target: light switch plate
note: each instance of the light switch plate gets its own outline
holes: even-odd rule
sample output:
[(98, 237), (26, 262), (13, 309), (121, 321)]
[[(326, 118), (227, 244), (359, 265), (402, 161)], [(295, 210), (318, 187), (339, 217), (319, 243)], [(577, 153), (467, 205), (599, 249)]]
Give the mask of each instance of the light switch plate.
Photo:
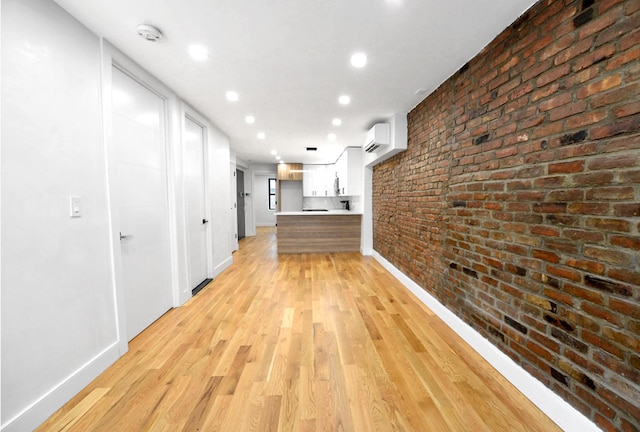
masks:
[(81, 206), (81, 197), (77, 196), (71, 196), (69, 197), (70, 207), (70, 217), (74, 218), (83, 216), (82, 215)]

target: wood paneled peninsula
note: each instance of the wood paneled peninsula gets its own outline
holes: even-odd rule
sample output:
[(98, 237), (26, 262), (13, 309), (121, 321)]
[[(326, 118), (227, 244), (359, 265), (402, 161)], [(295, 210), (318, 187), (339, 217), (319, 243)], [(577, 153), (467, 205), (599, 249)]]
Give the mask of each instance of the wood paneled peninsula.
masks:
[(281, 212), (277, 213), (277, 248), (279, 254), (308, 253), (351, 252), (360, 251), (361, 235), (361, 225), (362, 213), (357, 211), (337, 210), (327, 211), (303, 211)]

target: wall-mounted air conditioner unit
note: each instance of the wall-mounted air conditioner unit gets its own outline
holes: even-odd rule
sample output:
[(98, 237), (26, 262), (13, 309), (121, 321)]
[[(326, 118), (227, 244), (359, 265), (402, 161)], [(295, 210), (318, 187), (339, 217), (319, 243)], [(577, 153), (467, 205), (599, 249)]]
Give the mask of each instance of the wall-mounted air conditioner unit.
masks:
[(386, 123), (381, 123), (375, 125), (367, 132), (363, 146), (364, 151), (368, 153), (373, 153), (379, 148), (389, 145), (390, 141), (390, 125)]

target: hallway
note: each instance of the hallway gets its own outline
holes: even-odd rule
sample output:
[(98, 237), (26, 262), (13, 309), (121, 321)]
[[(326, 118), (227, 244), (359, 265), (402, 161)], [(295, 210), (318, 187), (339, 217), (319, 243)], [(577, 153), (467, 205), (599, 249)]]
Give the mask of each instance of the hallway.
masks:
[(128, 352), (45, 423), (37, 431), (330, 431), (551, 431), (559, 429), (372, 258), (357, 253), (277, 256), (274, 228), (259, 228), (257, 236), (244, 238), (233, 258), (235, 263), (181, 308), (171, 310), (131, 341)]

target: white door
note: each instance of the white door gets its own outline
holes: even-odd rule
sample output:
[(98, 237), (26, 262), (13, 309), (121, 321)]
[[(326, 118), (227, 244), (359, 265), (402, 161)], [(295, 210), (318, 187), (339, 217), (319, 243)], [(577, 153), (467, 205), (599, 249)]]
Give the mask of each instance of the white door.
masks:
[(207, 254), (207, 234), (208, 218), (206, 214), (205, 198), (204, 141), (204, 131), (202, 127), (190, 119), (185, 117), (185, 167), (185, 195), (188, 241), (189, 274), (190, 286), (193, 290), (208, 277)]
[(113, 132), (115, 175), (114, 184), (117, 204), (122, 266), (122, 278), (126, 309), (126, 321), (127, 341), (132, 339), (169, 309), (172, 305), (167, 187), (166, 137), (165, 130), (165, 100), (113, 66), (112, 73)]

